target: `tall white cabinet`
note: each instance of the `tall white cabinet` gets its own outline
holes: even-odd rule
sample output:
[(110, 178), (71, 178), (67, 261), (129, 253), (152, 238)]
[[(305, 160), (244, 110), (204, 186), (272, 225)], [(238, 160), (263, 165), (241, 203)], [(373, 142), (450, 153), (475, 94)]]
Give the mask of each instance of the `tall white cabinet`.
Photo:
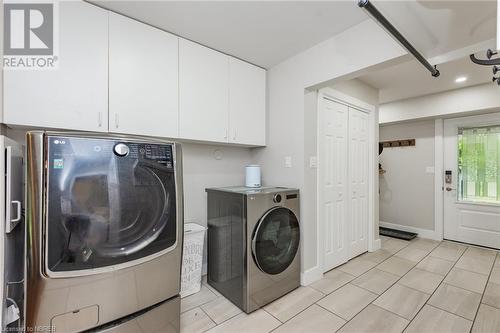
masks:
[(109, 13), (109, 131), (114, 132), (155, 136), (178, 137), (179, 110), (178, 105), (178, 37), (139, 22), (114, 13)]
[(197, 140), (221, 142), (227, 142), (228, 132), (229, 84), (229, 56), (184, 39), (179, 40), (179, 56), (180, 118), (180, 137)]
[(84, 2), (62, 1), (59, 5), (59, 53), (58, 68), (51, 70), (4, 70), (4, 123), (18, 125), (80, 130), (103, 132), (108, 132), (108, 12)]

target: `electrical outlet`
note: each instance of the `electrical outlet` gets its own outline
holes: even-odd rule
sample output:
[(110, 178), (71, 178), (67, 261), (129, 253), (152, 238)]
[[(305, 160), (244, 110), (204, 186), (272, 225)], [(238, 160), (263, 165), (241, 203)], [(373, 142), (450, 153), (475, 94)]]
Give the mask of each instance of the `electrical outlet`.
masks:
[(292, 168), (292, 157), (290, 156), (285, 156), (285, 168)]

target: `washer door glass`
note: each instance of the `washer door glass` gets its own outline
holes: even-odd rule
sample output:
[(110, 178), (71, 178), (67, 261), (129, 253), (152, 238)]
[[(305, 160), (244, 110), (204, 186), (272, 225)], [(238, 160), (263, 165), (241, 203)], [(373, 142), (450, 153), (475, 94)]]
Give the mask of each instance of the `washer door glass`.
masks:
[(49, 270), (55, 272), (83, 270), (119, 264), (151, 255), (172, 246), (176, 241), (176, 210), (175, 181), (172, 157), (172, 147), (168, 145), (156, 145), (117, 141), (113, 140), (49, 137), (48, 163), (47, 226), (47, 265)]
[(255, 229), (252, 241), (252, 250), (254, 259), (258, 267), (264, 272), (270, 274), (278, 274), (282, 272), (291, 264), (295, 257), (299, 247), (300, 235), (298, 219), (292, 211), (286, 208), (279, 207), (269, 210), (261, 219)]

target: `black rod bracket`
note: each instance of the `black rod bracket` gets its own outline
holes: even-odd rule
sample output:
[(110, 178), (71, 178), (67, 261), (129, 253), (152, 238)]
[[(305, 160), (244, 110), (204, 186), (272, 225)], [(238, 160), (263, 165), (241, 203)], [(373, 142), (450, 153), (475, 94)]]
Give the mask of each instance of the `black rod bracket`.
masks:
[(490, 59), (479, 59), (473, 54), (471, 54), (470, 57), (471, 61), (476, 64), (480, 65), (489, 66), (500, 65), (500, 58)]
[(370, 15), (373, 18), (381, 25), (409, 52), (431, 73), (433, 77), (438, 77), (440, 73), (436, 66), (431, 65), (420, 52), (418, 52), (408, 40), (401, 34), (369, 0), (358, 0), (358, 6), (366, 10)]

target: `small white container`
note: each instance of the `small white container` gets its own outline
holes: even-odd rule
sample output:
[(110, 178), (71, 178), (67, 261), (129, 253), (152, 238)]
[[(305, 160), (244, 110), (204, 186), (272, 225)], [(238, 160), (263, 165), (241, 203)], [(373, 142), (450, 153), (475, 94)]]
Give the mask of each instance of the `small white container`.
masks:
[(185, 297), (200, 291), (201, 287), (204, 240), (206, 228), (196, 223), (186, 223), (184, 226), (184, 237), (183, 256), (182, 267), (181, 288), (180, 297)]
[(245, 186), (248, 187), (256, 188), (261, 187), (261, 169), (259, 165), (249, 165), (245, 167), (246, 173), (246, 177)]

